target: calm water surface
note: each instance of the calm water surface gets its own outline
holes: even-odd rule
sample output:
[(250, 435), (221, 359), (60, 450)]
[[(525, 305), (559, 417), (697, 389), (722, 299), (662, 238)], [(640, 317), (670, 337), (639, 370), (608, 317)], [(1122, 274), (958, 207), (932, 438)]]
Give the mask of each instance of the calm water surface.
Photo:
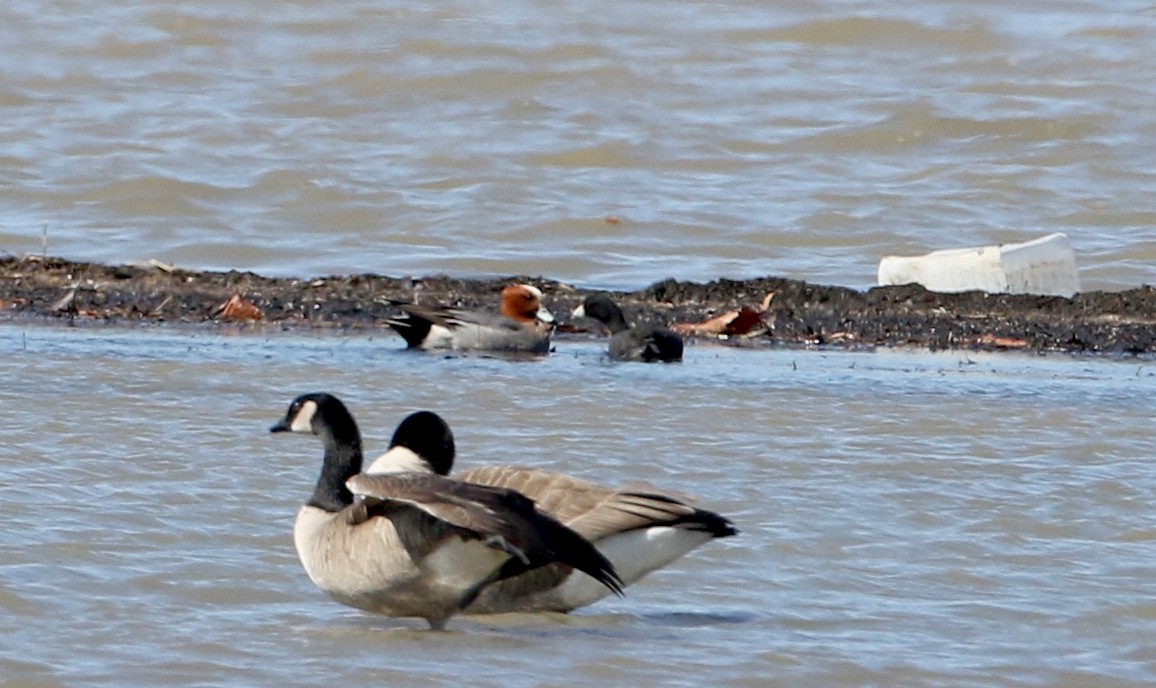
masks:
[[(70, 328), (10, 323), (0, 327), (0, 403), (7, 418), (0, 454), (0, 604), (8, 628), (0, 641), (0, 676), (13, 686), (364, 685), (564, 686), (579, 682), (604, 685), (839, 686), (865, 685), (1138, 686), (1156, 682), (1156, 537), (1151, 506), (1156, 477), (1151, 461), (1156, 372), (1150, 361), (950, 353), (762, 351), (695, 345), (681, 366), (610, 365), (597, 342), (559, 342), (554, 356), (529, 363), (408, 354), (397, 337), (210, 334), (195, 330)], [(607, 484), (647, 481), (700, 496), (703, 505), (731, 516), (743, 534), (707, 546), (613, 599), (572, 614), (455, 619), (447, 633), (427, 633), (422, 623), (373, 617), (331, 602), (310, 585), (291, 548), (292, 519), (320, 470), (320, 444), (308, 437), (271, 436), (267, 431), (294, 395), (317, 388), (339, 393), (361, 421), (369, 453), (383, 449), (395, 423), (412, 409), (435, 408), (454, 425), (463, 465), (513, 462), (569, 472)]]
[(831, 0), (637, 3), (532, 1), (418, 3), (406, 0), (264, 3), (242, 0), (176, 3), (7, 0), (0, 16), (0, 251), (39, 253), (46, 233), (51, 254), (115, 263), (155, 258), (199, 268), (231, 268), (294, 276), (371, 271), (388, 274), (539, 274), (589, 285), (639, 288), (655, 280), (778, 275), (857, 287), (872, 285), (881, 255), (1017, 240), (1056, 230), (1068, 233), (1079, 257), (1085, 289), (1120, 288), (1156, 281), (1156, 81), (1156, 8), (1133, 0), (887, 2)]

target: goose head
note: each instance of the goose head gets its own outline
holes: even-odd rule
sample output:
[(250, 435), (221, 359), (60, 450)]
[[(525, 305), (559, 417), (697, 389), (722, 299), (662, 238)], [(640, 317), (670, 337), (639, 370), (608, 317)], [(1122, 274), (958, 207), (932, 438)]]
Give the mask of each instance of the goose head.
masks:
[(346, 480), (360, 472), (363, 458), (360, 433), (357, 425), (347, 408), (337, 397), (326, 393), (310, 393), (299, 396), (292, 401), (284, 417), (269, 429), (271, 433), (291, 432), (317, 435), (322, 440), (325, 450), (321, 474), (310, 504), (329, 511), (337, 511), (353, 502), (352, 495), (345, 485)]
[(403, 472), (430, 472), (445, 476), (451, 472), (455, 456), (455, 446), (453, 434), (448, 425), (438, 414), (428, 411), (418, 411), (405, 418), (397, 427), (392, 436), (388, 450), (372, 462), (366, 472), (375, 474)]

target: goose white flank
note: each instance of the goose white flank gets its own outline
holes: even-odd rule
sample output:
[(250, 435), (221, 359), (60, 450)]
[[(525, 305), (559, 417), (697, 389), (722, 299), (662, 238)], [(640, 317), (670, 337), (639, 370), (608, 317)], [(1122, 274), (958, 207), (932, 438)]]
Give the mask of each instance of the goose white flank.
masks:
[[(675, 497), (656, 490), (619, 490), (602, 487), (578, 478), (537, 469), (499, 466), (470, 469), (456, 477), (470, 483), (515, 490), (534, 500), (539, 507), (589, 540), (611, 561), (627, 586), (713, 539), (733, 536), (738, 532), (727, 518), (708, 510), (696, 508)], [(564, 565), (553, 564), (488, 585), (467, 609), (466, 613), (489, 613), (547, 611), (567, 612), (600, 600), (611, 591)], [(448, 476), (452, 470), (456, 448), (450, 428), (437, 414), (422, 410), (407, 417), (396, 429), (388, 451), (373, 461), (366, 473), (386, 475), (416, 472)]]

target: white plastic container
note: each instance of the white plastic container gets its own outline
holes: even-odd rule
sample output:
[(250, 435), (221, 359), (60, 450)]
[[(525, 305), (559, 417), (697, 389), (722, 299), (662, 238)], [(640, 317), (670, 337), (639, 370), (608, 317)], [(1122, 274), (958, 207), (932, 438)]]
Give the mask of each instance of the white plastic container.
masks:
[(1066, 234), (1055, 233), (1028, 242), (938, 251), (915, 257), (887, 256), (881, 260), (878, 270), (878, 284), (882, 286), (917, 283), (932, 291), (943, 292), (984, 291), (990, 293), (1026, 293), (1070, 297), (1080, 290), (1075, 257)]

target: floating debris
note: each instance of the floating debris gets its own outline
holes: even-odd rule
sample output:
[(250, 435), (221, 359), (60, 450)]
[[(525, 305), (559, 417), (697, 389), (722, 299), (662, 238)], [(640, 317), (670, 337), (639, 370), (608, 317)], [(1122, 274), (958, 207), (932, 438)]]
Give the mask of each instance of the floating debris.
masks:
[(936, 251), (920, 256), (886, 256), (880, 262), (877, 276), (879, 285), (919, 284), (932, 291), (953, 293), (969, 291), (984, 291), (990, 293), (1034, 294), (1070, 297), (1080, 291), (1075, 255), (1065, 233), (1055, 233), (1026, 242)]

